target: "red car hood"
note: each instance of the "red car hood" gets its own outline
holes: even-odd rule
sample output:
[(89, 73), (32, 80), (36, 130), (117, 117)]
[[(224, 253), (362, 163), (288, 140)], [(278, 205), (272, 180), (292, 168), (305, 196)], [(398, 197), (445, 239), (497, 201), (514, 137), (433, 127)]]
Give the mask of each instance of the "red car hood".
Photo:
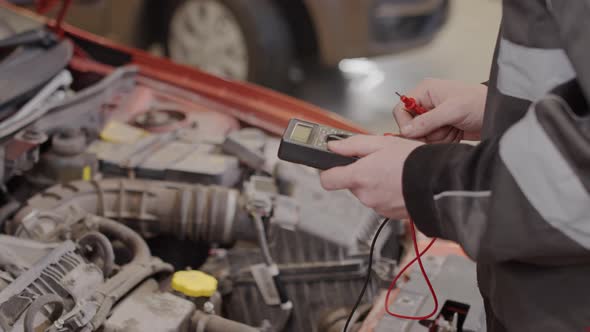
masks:
[[(281, 135), (290, 118), (299, 118), (355, 132), (365, 133), (365, 130), (340, 116), (302, 101), (268, 89), (248, 83), (228, 80), (212, 75), (191, 67), (174, 63), (167, 59), (158, 57), (141, 50), (120, 45), (112, 41), (85, 31), (64, 23), (61, 27), (65, 37), (79, 42), (113, 50), (129, 57), (130, 62), (125, 64), (138, 66), (140, 75), (166, 83), (197, 94), (209, 100), (223, 105), (222, 110), (250, 125), (258, 127), (272, 133)], [(82, 51), (78, 50), (71, 61), (70, 66), (73, 70), (94, 72), (104, 76), (116, 68), (96, 61)], [(0, 4), (44, 23), (51, 27), (55, 22), (28, 10), (13, 5), (3, 0)]]

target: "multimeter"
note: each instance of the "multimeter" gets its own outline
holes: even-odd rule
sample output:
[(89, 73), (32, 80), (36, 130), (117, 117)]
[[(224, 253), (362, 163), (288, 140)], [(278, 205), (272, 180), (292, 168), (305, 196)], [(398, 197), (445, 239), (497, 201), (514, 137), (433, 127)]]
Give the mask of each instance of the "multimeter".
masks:
[(329, 150), (327, 144), (329, 141), (345, 139), (356, 134), (351, 132), (297, 119), (291, 119), (282, 137), (279, 148), (278, 157), (283, 160), (300, 164), (323, 170), (339, 166), (344, 166), (352, 163), (358, 160), (358, 158), (345, 156), (337, 154)]

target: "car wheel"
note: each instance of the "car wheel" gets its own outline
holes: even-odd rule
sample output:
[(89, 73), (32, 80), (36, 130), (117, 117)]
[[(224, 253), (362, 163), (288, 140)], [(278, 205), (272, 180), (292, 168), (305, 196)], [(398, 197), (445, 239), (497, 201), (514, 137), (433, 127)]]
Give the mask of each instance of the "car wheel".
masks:
[(288, 83), (288, 73), (292, 59), (292, 40), (286, 22), (272, 2), (268, 0), (186, 0), (176, 8), (170, 21), (167, 44), (168, 54), (175, 61), (200, 68), (213, 74), (232, 79), (246, 80), (277, 89), (285, 89)]

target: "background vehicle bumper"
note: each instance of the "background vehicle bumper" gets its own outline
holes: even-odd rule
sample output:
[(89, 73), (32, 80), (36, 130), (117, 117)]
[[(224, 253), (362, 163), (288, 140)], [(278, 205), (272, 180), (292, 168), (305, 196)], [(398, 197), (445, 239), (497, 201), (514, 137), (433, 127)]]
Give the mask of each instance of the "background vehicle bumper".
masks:
[[(448, 0), (358, 0), (337, 1), (333, 0), (325, 1), (305, 0), (315, 25), (322, 62), (329, 65), (335, 65), (341, 60), (347, 58), (374, 56), (397, 52), (423, 44), (431, 40), (446, 20), (449, 6)], [(365, 12), (367, 15), (358, 15)]]

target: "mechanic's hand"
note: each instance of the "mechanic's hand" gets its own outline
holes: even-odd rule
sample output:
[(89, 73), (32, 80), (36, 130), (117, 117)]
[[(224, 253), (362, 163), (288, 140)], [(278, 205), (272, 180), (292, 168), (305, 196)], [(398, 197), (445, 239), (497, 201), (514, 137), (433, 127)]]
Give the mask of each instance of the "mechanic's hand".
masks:
[(408, 217), (402, 192), (402, 174), (404, 162), (412, 151), (424, 143), (417, 141), (409, 140), (397, 137), (358, 135), (344, 140), (329, 142), (328, 148), (333, 152), (347, 156), (356, 156), (362, 158), (354, 163), (346, 166), (332, 168), (321, 173), (321, 184), (325, 190), (334, 190), (349, 189), (364, 205), (375, 210), (380, 215), (391, 218), (400, 219)]
[(487, 87), (482, 84), (469, 84), (453, 81), (433, 79), (426, 79), (406, 95), (415, 98), (424, 108), (431, 110), (424, 114), (414, 117), (404, 110), (403, 103), (399, 103), (394, 109), (393, 114), (400, 128), (401, 134), (405, 137), (423, 140), (428, 143), (446, 143), (457, 142), (463, 139), (470, 140), (479, 140), (481, 131), (487, 91)]

